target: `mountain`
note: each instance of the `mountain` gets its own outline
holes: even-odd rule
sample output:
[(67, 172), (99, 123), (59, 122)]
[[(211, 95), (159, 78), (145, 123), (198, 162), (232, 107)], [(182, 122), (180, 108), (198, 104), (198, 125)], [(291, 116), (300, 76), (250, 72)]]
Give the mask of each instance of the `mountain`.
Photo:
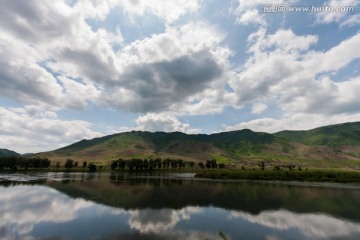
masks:
[(307, 145), (314, 146), (341, 146), (348, 145), (353, 146), (360, 145), (360, 122), (354, 122), (350, 123), (346, 123), (321, 127), (306, 131), (282, 131), (274, 134), (275, 136), (283, 138), (289, 141), (295, 142), (299, 142)]
[(236, 131), (217, 133), (208, 135), (204, 134), (187, 134), (179, 132), (166, 133), (162, 132), (147, 132), (135, 131), (116, 134), (88, 140), (83, 140), (57, 150), (38, 154), (43, 157), (47, 157), (51, 160), (62, 162), (69, 158), (79, 161), (107, 162), (120, 158), (128, 159), (133, 158), (163, 158), (182, 159), (186, 161), (202, 161), (216, 159), (218, 162), (249, 165), (258, 161), (265, 161), (269, 163), (282, 163), (286, 164), (295, 162), (307, 165), (327, 166), (342, 167), (355, 167), (360, 165), (360, 122), (354, 122), (322, 127), (306, 131), (283, 131), (272, 134), (261, 132), (255, 132), (248, 129)]
[(0, 158), (5, 157), (6, 157), (20, 156), (20, 154), (19, 154), (14, 151), (13, 151), (6, 149), (0, 149)]

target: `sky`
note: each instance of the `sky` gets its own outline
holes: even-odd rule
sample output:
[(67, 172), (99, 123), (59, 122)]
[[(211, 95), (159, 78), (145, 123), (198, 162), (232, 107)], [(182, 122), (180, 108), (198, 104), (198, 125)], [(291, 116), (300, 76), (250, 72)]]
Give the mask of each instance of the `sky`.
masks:
[(356, 0), (181, 0), (15, 0), (2, 0), (0, 13), (0, 147), (23, 153), (50, 151), (78, 141), (131, 130), (197, 133), (211, 133), (249, 128), (253, 130), (271, 133), (283, 130), (304, 130), (326, 125), (348, 122), (360, 121), (360, 1)]

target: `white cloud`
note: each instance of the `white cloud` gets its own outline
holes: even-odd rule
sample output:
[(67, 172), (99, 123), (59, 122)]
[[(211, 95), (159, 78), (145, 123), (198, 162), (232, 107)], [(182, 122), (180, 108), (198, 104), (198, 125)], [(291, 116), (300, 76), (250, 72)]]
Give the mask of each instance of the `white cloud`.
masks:
[[(118, 82), (110, 88), (104, 90), (101, 98), (104, 103), (135, 112), (156, 112), (170, 110), (188, 112), (197, 113), (191, 110), (193, 102), (207, 97), (213, 98), (213, 92), (221, 93), (225, 92), (224, 87), (226, 82), (225, 73), (229, 65), (228, 58), (231, 53), (229, 49), (220, 45), (224, 36), (215, 28), (200, 22), (186, 24), (178, 28), (168, 27), (164, 33), (154, 35), (149, 38), (138, 40), (126, 46), (116, 54), (122, 69), (118, 76)], [(216, 105), (222, 102), (218, 96)]]
[(147, 131), (156, 132), (154, 131), (173, 132), (179, 131), (177, 132), (194, 133), (199, 133), (201, 129), (197, 129), (191, 128), (191, 126), (187, 123), (183, 123), (179, 121), (176, 117), (166, 113), (157, 114), (151, 113), (141, 116), (136, 120), (137, 125), (136, 130)]
[(241, 15), (237, 20), (238, 23), (246, 25), (253, 23), (256, 23), (261, 25), (265, 25), (265, 21), (260, 15), (258, 11), (259, 10), (253, 9), (247, 11), (242, 14)]
[(335, 7), (341, 7), (345, 9), (345, 8), (349, 7), (349, 10), (340, 11), (320, 11), (315, 13), (315, 15), (317, 23), (322, 24), (337, 23), (341, 27), (349, 27), (360, 24), (360, 14), (358, 13), (353, 13), (355, 12), (357, 7), (360, 5), (359, 1), (355, 0), (328, 0), (323, 4), (324, 6)]
[(240, 123), (232, 126), (224, 125), (224, 130), (229, 131), (244, 129), (250, 129), (254, 131), (272, 133), (284, 130), (307, 130), (327, 125), (336, 124), (347, 122), (354, 122), (360, 120), (360, 113), (354, 114), (341, 114), (330, 116), (318, 114), (296, 113), (290, 113), (285, 115), (279, 119), (269, 118), (262, 118)]
[(256, 99), (267, 98), (272, 91), (275, 90), (277, 85), (282, 82), (292, 82), (292, 79), (299, 77), (298, 73), (302, 70), (301, 61), (298, 60), (302, 57), (301, 52), (309, 48), (311, 44), (315, 43), (317, 39), (315, 36), (297, 36), (290, 30), (278, 30), (275, 34), (267, 35), (265, 29), (260, 29), (259, 31), (249, 36), (249, 41), (252, 45), (248, 48), (252, 55), (247, 61), (241, 70), (237, 77), (232, 78), (229, 82), (230, 85), (234, 90), (238, 97), (238, 102), (240, 105), (246, 102), (255, 100)]
[[(58, 4), (32, 2), (27, 1), (20, 5), (8, 1), (1, 10), (5, 13), (1, 18), (0, 29), (5, 32), (0, 41), (0, 71), (1, 95), (25, 104), (37, 104), (72, 109), (84, 109), (90, 104), (119, 108), (142, 113), (163, 111), (181, 108), (185, 111), (190, 111), (194, 96), (198, 99), (207, 98), (208, 105), (213, 103), (209, 100), (213, 95), (207, 97), (208, 90), (221, 91), (226, 81), (223, 75), (229, 65), (228, 58), (231, 53), (229, 49), (220, 45), (225, 36), (216, 28), (202, 22), (192, 22), (179, 26), (166, 25), (165, 33), (155, 34), (147, 38), (123, 45), (123, 38), (118, 27), (115, 32), (110, 32), (102, 28), (92, 29), (85, 20), (92, 18), (104, 20), (108, 13), (118, 5), (130, 14), (132, 5), (144, 6), (144, 12), (150, 11), (170, 22), (174, 21), (187, 12), (197, 11), (199, 5), (197, 1), (179, 1), (161, 4), (157, 1), (151, 4), (147, 1), (109, 1), (78, 1), (72, 7), (59, 0)], [(120, 47), (119, 51), (115, 52), (113, 45)], [(9, 22), (12, 18), (19, 18), (19, 21)], [(141, 11), (133, 14), (146, 14)]]
[(253, 104), (251, 112), (253, 114), (259, 114), (266, 110), (267, 109), (267, 105), (264, 103), (258, 102), (260, 103), (257, 103)]
[(270, 132), (286, 129), (307, 129), (327, 124), (334, 124), (343, 121), (359, 121), (360, 103), (356, 91), (359, 87), (359, 76), (336, 82), (332, 80), (332, 74), (347, 66), (355, 60), (360, 58), (360, 53), (352, 50), (360, 47), (360, 37), (359, 33), (341, 42), (332, 48), (324, 52), (311, 50), (310, 47), (317, 42), (317, 35), (297, 36), (290, 30), (279, 30), (273, 34), (268, 35), (263, 28), (249, 37), (249, 51), (251, 55), (238, 74), (229, 81), (237, 96), (237, 105), (242, 106), (249, 103), (254, 103), (252, 113), (258, 112), (256, 102), (275, 102), (283, 115), (277, 120), (269, 118), (259, 119), (237, 124), (233, 126), (225, 126), (226, 130), (245, 128)]
[(61, 147), (79, 140), (97, 137), (103, 135), (97, 132), (90, 129), (91, 125), (87, 122), (78, 120), (70, 121), (59, 120), (55, 112), (47, 109), (34, 106), (27, 106), (24, 108), (17, 108), (9, 109), (0, 107), (0, 146), (23, 153), (28, 152), (37, 152)]
[(237, 16), (236, 23), (241, 24), (247, 25), (250, 24), (257, 24), (264, 27), (268, 24), (265, 17), (267, 13), (259, 13), (259, 9), (261, 12), (264, 5), (292, 4), (298, 1), (299, 0), (255, 0), (251, 1), (245, 0), (237, 0), (237, 5), (236, 9), (233, 9), (232, 12)]
[(185, 0), (175, 0), (171, 1), (163, 0), (147, 0), (143, 1), (126, 0), (124, 1), (119, 1), (121, 4), (125, 12), (131, 15), (130, 16), (134, 15), (143, 16), (147, 11), (163, 19), (167, 23), (172, 23), (177, 20), (184, 15), (188, 13), (196, 12), (199, 8), (200, 4), (198, 0), (191, 1)]

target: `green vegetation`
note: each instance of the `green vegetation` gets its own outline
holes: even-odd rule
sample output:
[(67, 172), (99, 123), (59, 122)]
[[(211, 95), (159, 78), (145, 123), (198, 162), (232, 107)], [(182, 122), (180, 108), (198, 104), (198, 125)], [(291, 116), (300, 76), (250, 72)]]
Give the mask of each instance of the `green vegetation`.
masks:
[(231, 170), (203, 171), (196, 174), (196, 177), (202, 178), (223, 179), (255, 180), (274, 181), (296, 181), (319, 182), (338, 182), (342, 183), (353, 182), (360, 182), (360, 172), (342, 171), (318, 170), (304, 170), (303, 171), (301, 167), (293, 170), (293, 168), (286, 170), (277, 169), (264, 171), (260, 169), (240, 170)]
[(79, 162), (68, 158), (62, 166), (58, 161), (51, 168), (49, 159), (45, 158), (38, 158), (11, 157), (7, 158), (0, 158), (0, 170), (11, 171), (45, 170), (61, 172), (62, 171), (91, 171), (104, 170), (138, 172), (167, 171), (186, 171), (197, 172), (196, 177), (204, 178), (225, 179), (259, 180), (280, 181), (308, 181), (321, 182), (325, 181), (330, 182), (360, 182), (360, 171), (353, 171), (337, 169), (333, 170), (308, 169), (307, 165), (284, 164), (280, 165), (270, 165), (265, 161), (260, 161), (245, 165), (233, 167), (224, 163), (211, 160), (196, 163), (192, 161), (185, 161), (181, 159), (167, 159), (156, 158), (145, 159), (135, 158), (126, 160), (121, 158), (112, 161), (110, 165), (104, 165), (92, 162), (88, 163), (85, 161), (79, 164)]
[[(76, 169), (82, 171), (89, 170), (89, 166), (79, 167), (75, 164), (87, 162), (88, 166), (91, 162), (98, 168), (110, 169), (110, 165), (117, 159), (123, 159), (126, 163), (126, 169), (129, 169), (129, 165), (132, 161), (139, 169), (148, 170), (179, 169), (179, 163), (176, 164), (177, 168), (172, 168), (171, 164), (181, 159), (187, 167), (191, 165), (199, 170), (214, 165), (208, 161), (216, 161), (216, 168), (239, 169), (243, 167), (246, 169), (259, 168), (266, 170), (270, 166), (278, 166), (293, 165), (311, 169), (345, 171), (360, 171), (360, 122), (356, 122), (322, 127), (307, 131), (285, 131), (273, 134), (252, 131), (248, 129), (212, 134), (188, 134), (177, 132), (172, 133), (158, 132), (153, 133), (137, 131), (116, 134), (90, 140), (83, 140), (55, 151), (25, 156), (29, 158), (38, 158), (51, 160), (56, 171)], [(1, 149), (0, 154), (10, 155), (16, 157), (20, 157), (14, 152)], [(167, 168), (162, 165), (166, 159), (170, 161)], [(157, 167), (160, 158), (161, 168)], [(151, 165), (156, 164), (157, 168)]]
[(329, 126), (306, 131), (285, 131), (273, 134), (252, 131), (247, 129), (237, 131), (218, 133), (209, 135), (203, 134), (188, 134), (177, 132), (172, 133), (158, 132), (153, 133), (137, 131), (116, 134), (90, 140), (83, 140), (55, 151), (42, 153), (34, 155), (63, 163), (69, 158), (79, 162), (90, 161), (109, 166), (113, 160), (118, 158), (129, 159), (154, 159), (158, 158), (181, 159), (190, 162), (213, 160), (226, 165), (234, 165), (246, 163), (252, 163), (256, 165), (261, 161), (270, 162), (274, 164), (298, 164), (307, 165), (314, 168), (337, 168), (360, 169), (360, 122)]
[(317, 128), (307, 131), (282, 131), (274, 134), (274, 136), (283, 138), (289, 141), (302, 143), (307, 145), (314, 146), (334, 146), (349, 145), (351, 146), (360, 145), (360, 122), (354, 122), (352, 123), (346, 123), (328, 126)]

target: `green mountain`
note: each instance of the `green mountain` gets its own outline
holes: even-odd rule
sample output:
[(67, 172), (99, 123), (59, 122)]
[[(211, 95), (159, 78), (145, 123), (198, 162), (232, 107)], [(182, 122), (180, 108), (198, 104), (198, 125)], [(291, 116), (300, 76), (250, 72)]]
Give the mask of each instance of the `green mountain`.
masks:
[(0, 158), (5, 157), (6, 157), (20, 156), (20, 154), (19, 154), (14, 151), (13, 151), (6, 149), (0, 149)]
[(297, 142), (312, 146), (341, 146), (348, 145), (353, 146), (360, 145), (360, 122), (355, 122), (351, 123), (346, 123), (321, 127), (306, 131), (282, 131), (274, 134), (274, 136), (280, 137), (293, 142)]
[(53, 161), (58, 161), (62, 162), (69, 158), (79, 161), (91, 161), (105, 164), (112, 160), (120, 158), (128, 159), (135, 158), (163, 158), (182, 159), (186, 161), (196, 161), (215, 160), (219, 162), (231, 164), (251, 165), (256, 164), (260, 161), (265, 161), (269, 164), (278, 163), (288, 164), (293, 163), (298, 163), (323, 167), (331, 166), (336, 167), (360, 167), (360, 122), (327, 126), (305, 131), (284, 131), (273, 134), (252, 131), (248, 129), (236, 131), (211, 134), (187, 134), (179, 132), (166, 133), (162, 132), (147, 132), (135, 131), (116, 134), (88, 140), (83, 140), (57, 150), (38, 154), (39, 156), (46, 157)]

